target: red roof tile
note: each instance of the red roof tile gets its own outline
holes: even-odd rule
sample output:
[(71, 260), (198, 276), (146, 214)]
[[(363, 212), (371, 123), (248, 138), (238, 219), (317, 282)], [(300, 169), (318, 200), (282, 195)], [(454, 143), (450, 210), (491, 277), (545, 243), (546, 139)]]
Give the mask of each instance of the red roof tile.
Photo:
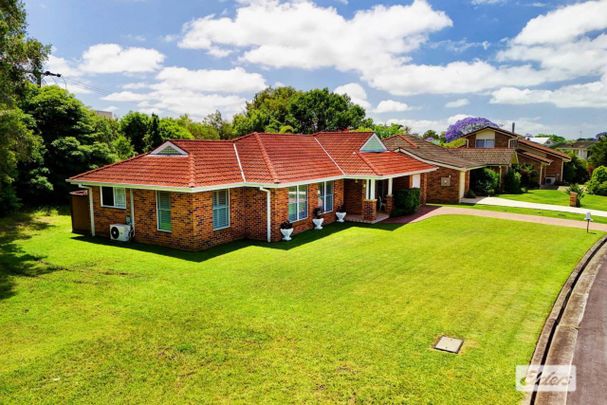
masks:
[(176, 140), (171, 142), (188, 154), (184, 155), (162, 156), (147, 154), (71, 177), (72, 182), (83, 182), (189, 188), (245, 183), (282, 184), (346, 176), (382, 176), (432, 170), (433, 166), (396, 152), (360, 152), (361, 148), (373, 134), (353, 132), (334, 132), (308, 135), (253, 133), (233, 140)]

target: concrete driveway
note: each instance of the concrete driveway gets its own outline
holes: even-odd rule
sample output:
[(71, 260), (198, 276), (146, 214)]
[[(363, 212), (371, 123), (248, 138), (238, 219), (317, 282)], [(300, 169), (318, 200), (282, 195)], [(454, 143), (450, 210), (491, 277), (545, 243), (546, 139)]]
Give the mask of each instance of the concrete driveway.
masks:
[(472, 204), (523, 208), (537, 209), (542, 210), (565, 212), (583, 215), (590, 211), (593, 216), (607, 217), (607, 211), (556, 205), (526, 202), (513, 200), (497, 197), (479, 197), (477, 198), (467, 198), (461, 199), (461, 203), (466, 204)]

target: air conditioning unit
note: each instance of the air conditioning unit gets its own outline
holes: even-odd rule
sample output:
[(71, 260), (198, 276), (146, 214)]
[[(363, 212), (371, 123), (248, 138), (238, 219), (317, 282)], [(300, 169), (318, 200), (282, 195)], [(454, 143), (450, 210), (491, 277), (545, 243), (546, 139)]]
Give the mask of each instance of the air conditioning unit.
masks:
[(115, 240), (125, 242), (129, 241), (131, 237), (131, 226), (124, 224), (111, 224), (110, 227), (110, 236), (111, 240)]

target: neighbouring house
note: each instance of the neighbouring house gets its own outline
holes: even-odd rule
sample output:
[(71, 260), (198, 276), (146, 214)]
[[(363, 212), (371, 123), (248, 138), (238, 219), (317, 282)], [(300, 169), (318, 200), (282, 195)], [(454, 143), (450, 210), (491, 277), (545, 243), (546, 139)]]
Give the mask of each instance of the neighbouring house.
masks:
[(537, 137), (527, 136), (524, 138), (530, 141), (541, 145), (549, 147), (554, 147), (555, 143), (551, 138), (547, 137)]
[(596, 140), (578, 140), (570, 144), (565, 144), (558, 147), (559, 150), (566, 153), (573, 153), (579, 158), (586, 160), (591, 156), (590, 147), (596, 143)]
[[(420, 188), (423, 203), (425, 199), (428, 173), (435, 171), (435, 167), (416, 158), (388, 150), (374, 132), (320, 132), (310, 135), (253, 133), (233, 140), (180, 140), (168, 141), (149, 153), (71, 177), (68, 182), (88, 190), (87, 197), (80, 195), (74, 198), (88, 198), (90, 234), (109, 237), (110, 224), (129, 224), (134, 228), (134, 241), (189, 250), (199, 250), (243, 238), (272, 241), (281, 240), (280, 224), (288, 220), (292, 222), (295, 234), (312, 228), (312, 212), (319, 206), (326, 223), (334, 222), (336, 207), (344, 205), (349, 220), (373, 223), (387, 217), (393, 206), (393, 193), (400, 188)], [(73, 228), (83, 228), (81, 223)]]
[(445, 148), (415, 136), (405, 135), (395, 135), (383, 140), (388, 149), (402, 153), (437, 167), (436, 171), (428, 173), (427, 201), (434, 203), (458, 203), (470, 191), (470, 171), (487, 166), (487, 162), (479, 162), (461, 155), (457, 149)]
[[(466, 143), (462, 149), (467, 150), (473, 150), (473, 152), (461, 152), (465, 157), (470, 158), (474, 154), (479, 157), (483, 155), (491, 155), (498, 151), (514, 151), (519, 164), (530, 164), (538, 174), (539, 181), (539, 185), (553, 185), (562, 182), (563, 176), (564, 163), (571, 161), (571, 158), (565, 153), (531, 141), (522, 136), (512, 132), (501, 129), (487, 126), (474, 131), (464, 136)], [(506, 174), (502, 169), (502, 175)]]

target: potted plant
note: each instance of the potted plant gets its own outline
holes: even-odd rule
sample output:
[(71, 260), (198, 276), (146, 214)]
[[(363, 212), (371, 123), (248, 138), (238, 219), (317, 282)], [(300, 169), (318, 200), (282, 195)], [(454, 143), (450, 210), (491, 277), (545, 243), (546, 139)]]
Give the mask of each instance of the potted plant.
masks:
[(281, 233), (283, 236), (283, 240), (286, 241), (290, 241), (291, 239), (291, 235), (293, 231), (293, 224), (288, 220), (282, 223), (281, 222), (280, 229)]
[(344, 222), (344, 217), (345, 219), (346, 213), (345, 208), (341, 205), (337, 207), (336, 214), (337, 218), (337, 222)]
[(314, 230), (315, 229), (318, 230), (322, 230), (322, 224), (324, 221), (324, 219), (322, 215), (322, 208), (320, 207), (316, 207), (313, 212), (313, 216), (314, 216), (312, 220), (315, 226)]

